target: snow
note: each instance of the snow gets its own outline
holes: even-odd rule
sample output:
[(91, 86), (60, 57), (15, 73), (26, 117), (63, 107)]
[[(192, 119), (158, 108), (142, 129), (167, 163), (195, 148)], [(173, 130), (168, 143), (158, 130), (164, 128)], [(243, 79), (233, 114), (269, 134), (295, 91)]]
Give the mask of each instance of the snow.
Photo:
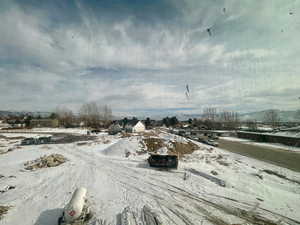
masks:
[(298, 132), (293, 131), (295, 132), (291, 131), (283, 131), (279, 132), (273, 133), (273, 135), (283, 136), (292, 137), (296, 137), (300, 138), (300, 134), (299, 130)]
[(32, 131), (37, 132), (43, 132), (48, 133), (46, 132), (55, 133), (64, 133), (81, 134), (87, 134), (87, 129), (81, 128), (33, 128)]
[(298, 152), (300, 153), (300, 147), (294, 147), (285, 145), (278, 143), (268, 143), (256, 142), (252, 140), (239, 138), (233, 137), (220, 137), (220, 139), (222, 139), (230, 141), (239, 142), (244, 142), (242, 143), (253, 145), (266, 147), (278, 149), (285, 150), (289, 151)]
[[(13, 206), (0, 222), (1, 225), (30, 225), (34, 224), (51, 225), (56, 224), (63, 208), (70, 199), (73, 192), (77, 187), (86, 187), (88, 191), (88, 197), (95, 217), (106, 221), (111, 224), (116, 224), (118, 216), (128, 205), (140, 218), (142, 208), (146, 205), (157, 211), (165, 225), (184, 224), (212, 224), (208, 219), (218, 218), (230, 224), (246, 224), (246, 220), (235, 213), (239, 209), (257, 213), (276, 222), (282, 219), (281, 224), (291, 223), (291, 219), (300, 221), (300, 213), (299, 197), (300, 191), (299, 184), (262, 172), (263, 168), (276, 171), (292, 179), (300, 181), (300, 174), (277, 166), (245, 157), (216, 148), (209, 148), (199, 143), (199, 150), (181, 159), (178, 170), (167, 171), (150, 168), (146, 161), (148, 154), (137, 154), (141, 149), (142, 136), (122, 138), (105, 134), (101, 134), (96, 140), (90, 141), (85, 145), (76, 145), (78, 143), (23, 146), (19, 149), (0, 155), (0, 173), (6, 177), (0, 178), (0, 188), (10, 185), (16, 188), (0, 194), (0, 205), (9, 205)], [(69, 161), (57, 167), (45, 168), (30, 172), (24, 170), (24, 163), (55, 152), (64, 155)], [(186, 172), (192, 169), (207, 174), (211, 174), (212, 169), (218, 173), (217, 178), (225, 181), (227, 187), (222, 187), (208, 179), (192, 174), (187, 179), (183, 179)], [(185, 140), (178, 136), (160, 132), (159, 137), (168, 140)], [(263, 175), (262, 180), (254, 174)], [(8, 147), (13, 147), (14, 144), (7, 143)], [(126, 157), (126, 152), (130, 152), (130, 156)], [(12, 174), (16, 177), (9, 178)], [(105, 143), (104, 139), (110, 141)]]
[(18, 133), (0, 133), (1, 136), (4, 136), (9, 138), (20, 137), (21, 140), (21, 136), (23, 138), (31, 138), (31, 137), (35, 138), (43, 136), (43, 137), (48, 136), (52, 136), (50, 135), (43, 135), (31, 133), (20, 133), (22, 134)]
[(7, 130), (1, 131), (0, 134), (9, 133), (20, 133), (24, 134), (29, 133), (62, 133), (79, 134), (87, 134), (87, 129), (83, 128), (34, 128), (30, 129), (23, 129)]

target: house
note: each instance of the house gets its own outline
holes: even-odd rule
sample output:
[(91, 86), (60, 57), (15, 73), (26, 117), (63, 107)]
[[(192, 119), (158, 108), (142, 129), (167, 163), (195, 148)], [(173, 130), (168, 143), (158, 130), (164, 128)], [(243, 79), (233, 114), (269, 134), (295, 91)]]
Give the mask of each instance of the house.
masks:
[(134, 132), (132, 133), (144, 132), (146, 129), (145, 125), (140, 121), (136, 121), (132, 122), (128, 122), (130, 123), (126, 124), (125, 129), (126, 132)]

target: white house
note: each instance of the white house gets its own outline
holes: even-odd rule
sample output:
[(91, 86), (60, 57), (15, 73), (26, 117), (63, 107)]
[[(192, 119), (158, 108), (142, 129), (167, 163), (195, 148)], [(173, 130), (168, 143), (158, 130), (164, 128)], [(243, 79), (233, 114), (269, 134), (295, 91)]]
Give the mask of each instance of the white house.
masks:
[(140, 121), (138, 121), (132, 128), (132, 132), (144, 132), (146, 129), (145, 125)]

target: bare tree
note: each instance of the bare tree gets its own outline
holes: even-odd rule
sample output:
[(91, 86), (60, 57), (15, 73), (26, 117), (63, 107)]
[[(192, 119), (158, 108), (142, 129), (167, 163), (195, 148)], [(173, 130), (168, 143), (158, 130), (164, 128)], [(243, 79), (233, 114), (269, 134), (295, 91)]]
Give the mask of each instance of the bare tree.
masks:
[(203, 109), (203, 116), (204, 122), (203, 122), (205, 126), (209, 129), (216, 129), (220, 128), (220, 123), (217, 122), (217, 116), (218, 116), (217, 112), (217, 108), (212, 107), (208, 107)]
[(79, 111), (80, 116), (81, 120), (83, 120), (86, 126), (88, 126), (97, 127), (101, 119), (101, 111), (99, 105), (96, 105), (98, 104), (94, 102), (90, 102), (82, 105)]
[(207, 120), (214, 121), (216, 121), (217, 117), (217, 108), (211, 107), (207, 107), (209, 108), (204, 108), (203, 111), (203, 118)]
[(221, 121), (224, 125), (224, 128), (229, 129), (237, 129), (239, 126), (240, 125), (239, 116), (237, 112), (229, 111), (224, 111), (219, 114), (220, 123)]
[(112, 110), (108, 105), (104, 105), (103, 110), (103, 120), (106, 122), (108, 122), (112, 120)]
[(254, 131), (258, 130), (257, 129), (257, 121), (253, 120), (248, 120), (247, 119), (246, 124), (249, 130)]
[(104, 124), (108, 124), (108, 123), (112, 118), (112, 111), (110, 107), (106, 105), (102, 106), (101, 105), (96, 103), (97, 102), (90, 102), (82, 105), (79, 111), (81, 121), (82, 119), (86, 126), (97, 127), (103, 122)]
[(277, 127), (279, 122), (280, 122), (280, 117), (278, 111), (274, 110), (269, 110), (265, 112), (264, 117), (264, 122), (265, 122), (270, 125), (273, 127), (271, 128), (273, 128)]
[(75, 119), (75, 117), (72, 111), (66, 107), (57, 107), (56, 110), (56, 114), (60, 124), (61, 125), (65, 127), (71, 127)]

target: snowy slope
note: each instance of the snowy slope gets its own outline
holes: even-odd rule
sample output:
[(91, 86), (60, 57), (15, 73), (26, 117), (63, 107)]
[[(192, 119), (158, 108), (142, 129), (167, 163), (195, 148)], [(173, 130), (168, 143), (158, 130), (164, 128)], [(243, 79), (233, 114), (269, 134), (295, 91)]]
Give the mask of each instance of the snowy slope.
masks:
[[(112, 224), (116, 224), (120, 213), (127, 205), (139, 215), (143, 206), (147, 204), (158, 212), (166, 224), (217, 224), (220, 220), (223, 224), (252, 223), (253, 215), (264, 217), (276, 222), (280, 220), (282, 224), (296, 224), (300, 219), (299, 208), (300, 185), (296, 183), (262, 172), (263, 169), (271, 169), (285, 175), (289, 178), (300, 181), (300, 174), (278, 167), (214, 148), (210, 148), (199, 143), (199, 150), (181, 160), (179, 165), (179, 169), (174, 171), (166, 171), (149, 168), (146, 160), (147, 154), (141, 155), (133, 154), (141, 148), (141, 137), (120, 138), (116, 136), (102, 135), (99, 140), (91, 141), (86, 145), (68, 144), (28, 146), (0, 155), (0, 174), (5, 175), (0, 180), (0, 189), (6, 185), (12, 185), (17, 187), (0, 194), (0, 205), (9, 205), (13, 206), (0, 222), (1, 225), (55, 225), (62, 209), (70, 198), (72, 193), (76, 187), (83, 186), (88, 189), (88, 195), (96, 218), (103, 219)], [(23, 163), (51, 153), (58, 153), (64, 155), (69, 161), (57, 167), (46, 168), (30, 172), (24, 170)], [(212, 169), (219, 174), (214, 176), (225, 181), (227, 187), (222, 187), (207, 179), (189, 172), (191, 169), (211, 175)], [(166, 139), (181, 139), (175, 135), (161, 134), (160, 137)], [(132, 154), (128, 158), (124, 157), (129, 150)], [(103, 138), (110, 140), (109, 143), (103, 142)], [(262, 180), (256, 175), (262, 175)]]

